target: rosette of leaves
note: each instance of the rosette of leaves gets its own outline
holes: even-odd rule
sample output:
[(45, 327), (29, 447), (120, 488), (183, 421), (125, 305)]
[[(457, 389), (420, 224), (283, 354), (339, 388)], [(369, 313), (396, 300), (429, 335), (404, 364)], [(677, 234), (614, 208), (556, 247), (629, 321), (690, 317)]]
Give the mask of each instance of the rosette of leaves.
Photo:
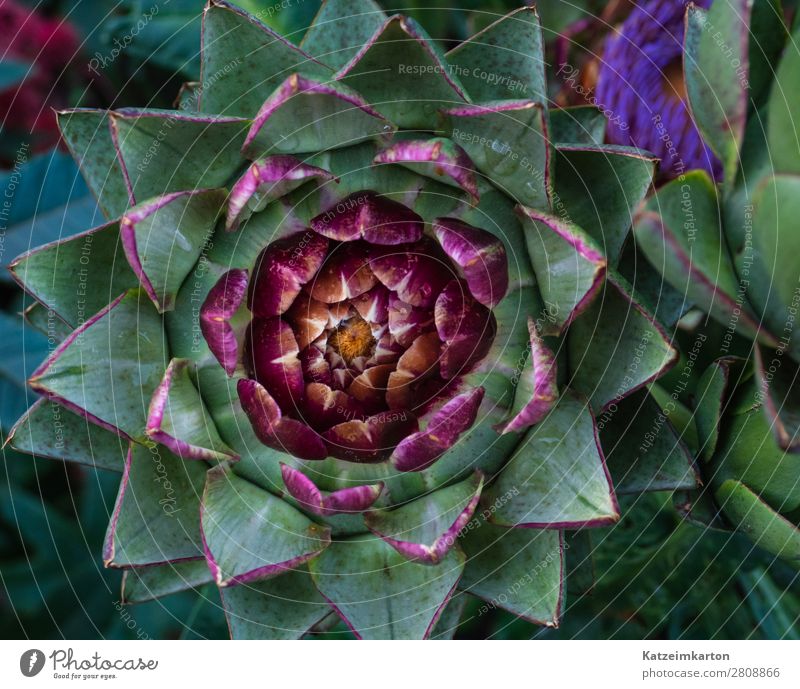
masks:
[(639, 150), (602, 145), (604, 120), (592, 110), (547, 112), (540, 26), (535, 10), (523, 7), (444, 55), (416, 21), (384, 14), (374, 3), (335, 1), (325, 3), (298, 47), (234, 6), (215, 0), (204, 10), (201, 83), (184, 87), (175, 110), (75, 110), (60, 113), (61, 132), (108, 217), (107, 224), (28, 252), (15, 261), (11, 270), (35, 301), (39, 316), (58, 321), (66, 335), (29, 381), (42, 398), (15, 427), (11, 443), (18, 450), (123, 472), (103, 551), (105, 565), (125, 569), (124, 601), (144, 601), (213, 581), (219, 588), (232, 637), (296, 638), (332, 615), (342, 617), (360, 638), (414, 638), (448, 635), (467, 596), (476, 596), (540, 624), (557, 626), (564, 606), (565, 532), (613, 523), (619, 515), (610, 469), (621, 492), (694, 486), (690, 462), (679, 452), (621, 453), (607, 466), (602, 444), (625, 446), (626, 425), (611, 424), (601, 437), (596, 415), (620, 404), (654, 407), (644, 387), (674, 363), (676, 352), (617, 269), (633, 212), (651, 183), (655, 160)]
[(797, 311), (800, 304), (800, 266), (796, 257), (800, 245), (796, 225), (800, 188), (799, 99), (795, 86), (800, 75), (798, 33), (789, 38), (780, 3), (768, 1), (716, 0), (708, 10), (689, 7), (684, 51), (685, 77), (689, 103), (699, 130), (724, 167), (724, 181), (715, 185), (704, 171), (690, 171), (662, 187), (641, 209), (634, 224), (637, 244), (685, 304), (692, 304), (722, 326), (722, 338), (701, 347), (707, 359), (734, 353), (733, 340), (744, 337), (751, 365), (735, 364), (738, 372), (734, 377), (728, 355), (716, 362), (699, 382), (694, 401), (699, 447), (708, 482), (725, 517), (719, 524), (734, 525), (772, 552), (796, 562), (800, 557), (800, 534), (797, 529), (800, 503), (800, 400), (796, 387), (800, 358), (800, 331), (797, 327)]

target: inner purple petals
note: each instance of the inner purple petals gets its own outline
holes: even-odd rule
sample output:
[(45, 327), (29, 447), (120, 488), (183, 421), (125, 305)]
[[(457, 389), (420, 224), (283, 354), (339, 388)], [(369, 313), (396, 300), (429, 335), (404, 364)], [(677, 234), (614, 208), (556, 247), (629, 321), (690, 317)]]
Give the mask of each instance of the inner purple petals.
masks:
[(328, 250), (328, 240), (310, 231), (296, 233), (277, 240), (269, 244), (258, 257), (248, 295), (248, 306), (255, 316), (264, 318), (281, 315), (289, 309), (304, 285), (316, 275), (324, 261)]
[(350, 195), (316, 217), (311, 222), (311, 228), (321, 235), (330, 239), (347, 242), (363, 239), (373, 244), (394, 245), (418, 241), (423, 235), (423, 221), (421, 217), (404, 205), (371, 191), (361, 191)]
[(484, 357), (492, 343), (496, 332), (496, 321), (491, 311), (473, 298), (464, 284), (457, 280), (452, 280), (444, 289), (437, 300), (434, 312), (437, 332), (444, 345), (441, 356), (441, 371), (443, 378), (448, 379), (466, 373), (470, 366)]

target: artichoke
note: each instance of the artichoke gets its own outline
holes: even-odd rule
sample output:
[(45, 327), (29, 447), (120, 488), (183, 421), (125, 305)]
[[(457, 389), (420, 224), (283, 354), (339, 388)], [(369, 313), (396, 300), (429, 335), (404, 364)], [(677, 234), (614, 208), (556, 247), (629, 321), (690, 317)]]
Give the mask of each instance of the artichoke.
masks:
[(445, 54), (413, 19), (386, 15), (371, 1), (328, 0), (297, 47), (233, 4), (211, 0), (204, 11), (201, 81), (182, 88), (175, 110), (61, 111), (60, 129), (108, 221), (98, 227), (29, 252), (13, 261), (12, 272), (35, 302), (25, 315), (51, 337), (52, 353), (29, 380), (41, 397), (15, 427), (9, 443), (21, 451), (123, 472), (103, 551), (105, 566), (124, 569), (123, 600), (137, 602), (208, 584), (217, 585), (233, 638), (295, 638), (337, 615), (361, 638), (417, 638), (450, 636), (469, 594), (539, 624), (557, 626), (564, 607), (565, 551), (586, 543), (586, 528), (613, 523), (620, 517), (612, 477), (619, 493), (697, 486), (690, 458), (668, 442), (640, 457), (625, 439), (658, 411), (645, 387), (675, 363), (678, 354), (622, 273), (633, 211), (652, 183), (656, 159), (641, 150), (603, 144), (605, 120), (594, 108), (548, 112), (541, 31), (535, 9), (516, 10)]
[[(664, 277), (671, 297), (693, 305), (720, 325), (722, 335), (706, 340), (701, 330), (691, 349), (708, 360), (718, 358), (694, 384), (694, 426), (706, 481), (716, 501), (708, 514), (716, 525), (738, 528), (773, 553), (796, 562), (800, 559), (800, 446), (796, 384), (800, 363), (800, 332), (796, 324), (800, 301), (800, 271), (797, 260), (798, 234), (794, 225), (800, 189), (800, 149), (796, 117), (800, 104), (795, 89), (800, 72), (797, 32), (790, 39), (779, 3), (768, 1), (716, 0), (707, 11), (694, 6), (687, 10), (684, 55), (686, 90), (696, 125), (722, 166), (722, 181), (716, 184), (703, 169), (688, 171), (659, 189), (636, 214), (635, 235), (639, 247)], [(694, 499), (683, 505), (691, 513)], [(700, 367), (686, 378), (698, 378)], [(742, 353), (749, 363), (733, 356)]]

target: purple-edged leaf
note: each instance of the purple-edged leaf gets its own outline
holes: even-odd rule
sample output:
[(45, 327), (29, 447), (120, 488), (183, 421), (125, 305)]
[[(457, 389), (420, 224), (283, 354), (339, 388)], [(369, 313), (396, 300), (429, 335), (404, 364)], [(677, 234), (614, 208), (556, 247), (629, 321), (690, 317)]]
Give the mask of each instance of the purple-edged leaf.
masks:
[(439, 137), (425, 139), (412, 139), (400, 141), (381, 151), (375, 158), (375, 163), (386, 164), (399, 164), (427, 177), (458, 187), (470, 195), (474, 203), (478, 203), (479, 195), (474, 165), (464, 150), (450, 139)]
[(277, 155), (259, 159), (252, 164), (233, 186), (228, 203), (225, 228), (229, 231), (234, 231), (254, 213), (262, 210), (270, 203), (311, 180), (326, 182), (334, 179), (333, 175), (321, 168), (306, 164), (296, 158), (286, 155)]
[(386, 21), (386, 15), (374, 0), (324, 0), (311, 25), (306, 32), (300, 45), (302, 49), (322, 62), (336, 69), (340, 69), (352, 59), (358, 51)]
[(309, 79), (298, 74), (293, 74), (265, 101), (258, 113), (248, 134), (242, 150), (245, 156), (253, 159), (262, 155), (314, 153), (353, 145), (368, 139), (390, 135), (395, 130), (390, 122), (374, 109), (356, 92), (339, 83)]
[(548, 187), (550, 183), (550, 155), (545, 112), (541, 104), (528, 100), (513, 100), (455, 107), (443, 111), (443, 128), (446, 134), (465, 150), (477, 168), (497, 187), (520, 204), (536, 208), (548, 208), (550, 204)]
[[(661, 187), (635, 219), (634, 231), (637, 243), (651, 263), (673, 287), (727, 328), (730, 323), (735, 323), (738, 331), (751, 339), (760, 331), (760, 322), (742, 298), (749, 289), (738, 280), (721, 225), (721, 210), (718, 204), (717, 191), (707, 173), (693, 170), (681, 178)], [(762, 342), (775, 344), (775, 340), (761, 328)], [(692, 220), (688, 222), (683, 207), (692, 208)]]
[(206, 7), (203, 18), (200, 110), (206, 112), (253, 117), (269, 94), (291, 74), (298, 71), (328, 76), (331, 71), (254, 17), (238, 7), (223, 0), (211, 0)]
[(472, 226), (453, 218), (439, 218), (433, 221), (433, 231), (444, 251), (460, 269), (473, 297), (489, 308), (496, 306), (505, 296), (508, 290), (509, 278), (508, 260), (503, 242), (500, 238), (480, 228)]
[(177, 293), (187, 276), (193, 271), (214, 228), (227, 195), (224, 188), (173, 193), (142, 203), (128, 210), (120, 220), (120, 234), (123, 248), (132, 269), (160, 312), (173, 310)]
[(351, 487), (324, 494), (318, 489), (312, 480), (298, 470), (282, 463), (281, 468), (282, 477), (287, 491), (299, 504), (301, 508), (323, 516), (331, 516), (336, 514), (359, 513), (364, 511), (374, 504), (383, 489), (383, 483)]
[(405, 205), (369, 191), (363, 191), (352, 194), (313, 219), (310, 224), (316, 232), (329, 239), (346, 242), (363, 239), (372, 244), (387, 245), (395, 245), (419, 241), (423, 234), (423, 219)]
[(528, 251), (536, 276), (536, 281), (554, 325), (561, 331), (586, 309), (601, 289), (606, 270), (607, 262), (602, 252), (592, 239), (579, 227), (564, 219), (528, 208), (519, 207), (518, 211), (525, 229)]
[(371, 105), (391, 121), (404, 128), (432, 129), (435, 123), (435, 114), (438, 109), (464, 102), (466, 98), (459, 80), (447, 67), (446, 60), (437, 45), (413, 19), (397, 15), (388, 19), (350, 61), (337, 73), (336, 78), (362, 94)]
[(135, 443), (131, 443), (119, 492), (107, 531), (103, 551), (103, 559), (106, 566), (125, 567), (151, 565), (203, 558), (203, 552), (200, 531), (200, 500), (208, 466), (199, 462), (185, 462), (162, 447), (154, 445), (150, 448)]
[(130, 291), (116, 299), (104, 310), (87, 320), (56, 348), (51, 355), (31, 376), (30, 385), (36, 391), (105, 428), (132, 438), (143, 438), (146, 421), (146, 409), (150, 396), (161, 380), (167, 363), (166, 345), (160, 316), (142, 291)]
[(490, 310), (475, 300), (463, 283), (454, 279), (446, 286), (437, 299), (434, 311), (436, 330), (443, 344), (441, 353), (440, 368), (442, 377), (449, 380), (461, 374), (467, 373), (474, 363), (484, 358), (489, 351), (497, 330), (496, 319)]
[(302, 459), (315, 460), (324, 459), (328, 454), (328, 450), (321, 437), (306, 424), (283, 415), (278, 404), (264, 387), (255, 381), (242, 379), (238, 381), (237, 387), (239, 399), (257, 438), (264, 444), (273, 449), (290, 454)]
[(179, 191), (223, 187), (242, 163), (240, 152), (250, 122), (244, 119), (156, 110), (120, 110), (109, 113), (111, 130), (128, 185), (132, 203)]
[(224, 461), (238, 458), (235, 452), (225, 445), (206, 409), (195, 385), (190, 376), (190, 361), (185, 359), (173, 359), (168, 366), (162, 381), (154, 393), (149, 407), (146, 433), (149, 438), (164, 445), (174, 454), (186, 460)]
[(165, 596), (196, 588), (211, 582), (213, 579), (205, 559), (198, 559), (145, 567), (133, 567), (125, 570), (123, 574), (121, 601), (124, 604), (136, 604), (159, 599)]
[(502, 429), (503, 433), (523, 431), (541, 421), (554, 406), (558, 397), (556, 357), (543, 341), (538, 332), (534, 320), (529, 317), (528, 328), (530, 339), (530, 353), (519, 377), (515, 392), (511, 419)]
[(776, 372), (772, 373), (776, 352), (760, 347), (756, 347), (755, 369), (761, 388), (764, 393), (764, 409), (773, 431), (776, 441), (781, 448), (793, 453), (800, 452), (800, 380), (800, 368), (797, 363), (785, 357), (781, 359), (782, 363)]
[(564, 606), (564, 550), (563, 531), (551, 529), (511, 529), (498, 527), (484, 521), (483, 516), (477, 516), (469, 525), (460, 541), (467, 556), (467, 562), (459, 588), (483, 599), (488, 605), (478, 609), (484, 611), (499, 607), (536, 624), (552, 627), (559, 626)]
[(413, 434), (402, 440), (391, 455), (391, 462), (398, 471), (421, 471), (431, 466), (446, 452), (456, 445), (461, 435), (469, 430), (475, 422), (479, 408), (484, 396), (484, 388), (480, 387), (471, 391), (460, 394), (451, 399), (433, 414), (425, 430)]
[(571, 391), (566, 391), (546, 418), (529, 431), (500, 475), (485, 493), (485, 502), (496, 507), (489, 520), (500, 526), (523, 526), (537, 528), (575, 528), (613, 524), (619, 519), (619, 509), (597, 436), (597, 428), (587, 400)]
[(750, 99), (748, 78), (749, 64), (750, 18), (753, 0), (716, 0), (708, 10), (694, 6), (687, 8), (683, 66), (685, 87), (693, 118), (705, 141), (723, 163), (726, 180), (734, 181), (739, 160), (739, 152), (744, 135)]
[(435, 566), (426, 566), (407, 560), (378, 537), (362, 535), (336, 541), (318, 558), (309, 563), (309, 568), (317, 588), (358, 637), (364, 639), (422, 639), (427, 638), (456, 586), (464, 567), (464, 556), (458, 548), (452, 549), (441, 563)]
[(693, 457), (669, 419), (647, 390), (640, 390), (618, 404), (613, 413), (609, 410), (598, 419), (601, 443), (617, 494), (634, 494), (653, 491), (693, 490), (700, 486), (700, 478), (694, 466)]
[(109, 219), (117, 218), (126, 210), (129, 204), (128, 192), (110, 133), (107, 112), (93, 109), (74, 109), (57, 112), (58, 125), (68, 149), (78, 164), (82, 174), (104, 214)]
[(714, 495), (722, 510), (738, 531), (742, 532), (758, 545), (774, 555), (796, 563), (800, 562), (800, 527), (773, 510), (770, 506), (744, 484), (732, 479), (723, 482)]
[(665, 374), (678, 361), (678, 353), (661, 327), (647, 311), (633, 300), (630, 287), (624, 279), (612, 272), (608, 274), (604, 290), (587, 310), (572, 325), (566, 340), (572, 387), (590, 397), (592, 408), (597, 412)]
[(55, 459), (118, 472), (122, 472), (128, 443), (120, 437), (57, 404), (46, 399), (39, 399), (31, 406), (23, 417), (17, 422), (8, 435), (7, 442), (14, 450), (35, 456)]
[(549, 101), (545, 78), (544, 43), (538, 15), (534, 7), (522, 7), (499, 19), (447, 53), (447, 62), (455, 68), (472, 100), (479, 102), (525, 97), (543, 104)]
[(467, 480), (428, 494), (392, 510), (378, 510), (369, 512), (364, 516), (367, 527), (409, 560), (431, 565), (440, 563), (456, 542), (460, 533), (472, 517), (478, 504), (483, 486), (483, 474), (477, 473)]
[(25, 290), (50, 308), (67, 323), (74, 328), (83, 323), (87, 318), (100, 310), (126, 289), (137, 287), (139, 283), (125, 257), (121, 246), (118, 223), (113, 222), (61, 240), (37, 247), (16, 258), (8, 268)]
[(206, 558), (218, 586), (236, 585), (276, 576), (313, 558), (330, 544), (330, 530), (315, 523), (286, 502), (232, 473), (229, 468), (221, 465), (209, 471), (201, 508), (201, 525)]
[(581, 144), (557, 146), (554, 161), (555, 192), (568, 210), (571, 222), (584, 230), (602, 250), (612, 265), (616, 265), (632, 224), (634, 212), (647, 193), (653, 180), (657, 160), (653, 155), (636, 149), (618, 146)]
[(307, 631), (330, 613), (330, 607), (315, 587), (309, 573), (304, 569), (289, 570), (277, 578), (222, 589), (221, 594), (231, 638), (235, 640), (292, 640), (301, 638)]
[(272, 242), (264, 249), (257, 259), (253, 273), (248, 295), (248, 306), (255, 316), (266, 318), (279, 315), (286, 312), (300, 293), (303, 286), (314, 278), (325, 260), (328, 247), (328, 240), (309, 230), (304, 233), (296, 233)]
[(248, 271), (233, 268), (221, 277), (209, 292), (199, 311), (199, 323), (202, 334), (211, 352), (229, 376), (232, 376), (239, 361), (239, 336), (233, 322), (244, 303), (248, 284)]

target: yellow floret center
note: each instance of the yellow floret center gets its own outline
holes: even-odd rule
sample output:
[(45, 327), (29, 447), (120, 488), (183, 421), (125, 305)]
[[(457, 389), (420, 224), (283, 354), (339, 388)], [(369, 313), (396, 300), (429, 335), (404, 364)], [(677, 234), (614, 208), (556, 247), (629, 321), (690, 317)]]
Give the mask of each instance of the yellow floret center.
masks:
[(373, 352), (376, 342), (369, 325), (361, 316), (356, 315), (341, 323), (329, 339), (329, 342), (345, 361), (349, 364), (356, 358), (369, 355)]

